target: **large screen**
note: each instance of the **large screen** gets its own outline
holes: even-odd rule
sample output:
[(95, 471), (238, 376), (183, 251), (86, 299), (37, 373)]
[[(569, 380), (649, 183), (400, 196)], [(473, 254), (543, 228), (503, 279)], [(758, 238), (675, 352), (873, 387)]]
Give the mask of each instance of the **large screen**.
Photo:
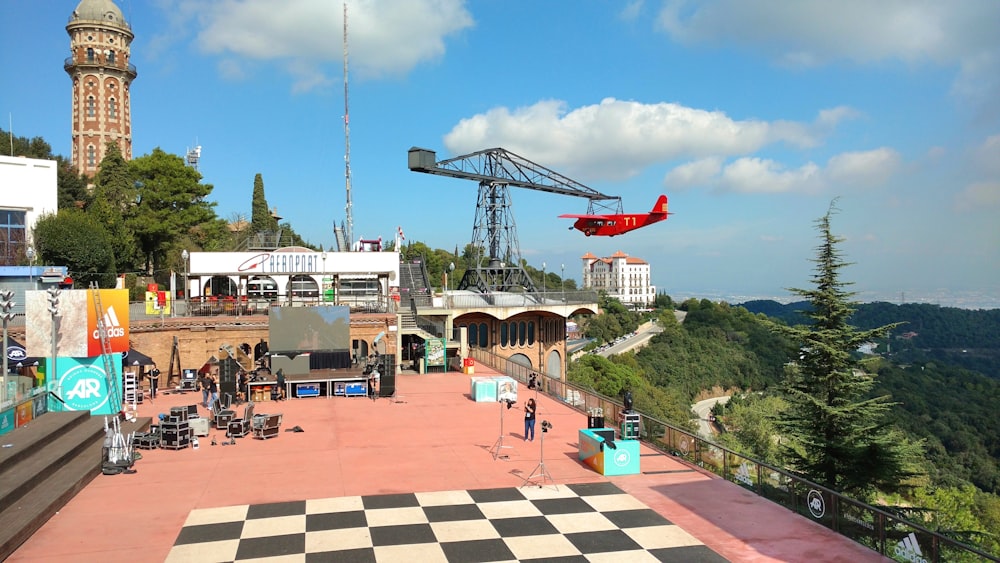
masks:
[(327, 351), (335, 352), (350, 351), (350, 307), (321, 305), (304, 307), (276, 306), (270, 308), (269, 331), (269, 351), (273, 354)]

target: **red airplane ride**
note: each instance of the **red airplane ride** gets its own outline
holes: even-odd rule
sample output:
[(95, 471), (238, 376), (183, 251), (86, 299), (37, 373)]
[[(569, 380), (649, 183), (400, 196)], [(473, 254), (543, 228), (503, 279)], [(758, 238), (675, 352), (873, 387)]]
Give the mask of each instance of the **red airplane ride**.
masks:
[(652, 209), (649, 213), (631, 214), (593, 214), (583, 215), (565, 214), (558, 217), (577, 219), (569, 229), (576, 229), (582, 232), (587, 236), (615, 236), (665, 220), (669, 214), (668, 209), (668, 198), (664, 195), (660, 195)]

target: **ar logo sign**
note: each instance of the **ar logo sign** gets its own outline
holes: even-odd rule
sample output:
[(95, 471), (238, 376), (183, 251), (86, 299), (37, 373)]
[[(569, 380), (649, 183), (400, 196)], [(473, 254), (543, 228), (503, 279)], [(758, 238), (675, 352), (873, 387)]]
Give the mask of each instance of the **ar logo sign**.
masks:
[(99, 396), (100, 392), (100, 382), (94, 379), (79, 379), (74, 388), (67, 393), (67, 397), (71, 399), (81, 399), (85, 400)]
[(70, 410), (79, 411), (95, 411), (105, 404), (109, 400), (104, 384), (105, 376), (104, 372), (100, 367), (89, 365), (77, 365), (64, 372), (60, 381), (60, 387), (65, 393), (65, 401)]

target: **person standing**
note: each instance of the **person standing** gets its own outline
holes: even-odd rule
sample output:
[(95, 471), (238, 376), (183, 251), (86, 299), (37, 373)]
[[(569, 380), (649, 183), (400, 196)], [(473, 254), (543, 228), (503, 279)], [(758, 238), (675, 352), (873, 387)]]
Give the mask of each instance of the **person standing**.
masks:
[(276, 373), (276, 384), (277, 389), (276, 398), (277, 400), (281, 400), (285, 399), (286, 393), (286, 379), (282, 369), (280, 367)]
[(372, 370), (369, 376), (368, 388), (370, 397), (374, 402), (377, 399), (378, 395), (380, 379), (380, 372), (377, 365), (372, 368)]
[(249, 396), (248, 391), (248, 374), (244, 369), (240, 369), (238, 376), (237, 401), (238, 403), (247, 401)]
[(155, 363), (154, 363), (150, 372), (149, 371), (150, 389), (150, 398), (155, 400), (158, 384), (158, 380), (160, 373)]
[(202, 373), (199, 378), (199, 384), (201, 388), (203, 398), (202, 405), (204, 407), (209, 408), (209, 375), (206, 373)]
[(208, 391), (210, 402), (209, 404), (214, 406), (218, 398), (218, 387), (217, 382), (214, 376), (210, 374), (206, 374), (206, 378), (208, 382)]
[(533, 441), (535, 432), (536, 408), (535, 400), (532, 398), (527, 401), (525, 405), (525, 415), (524, 438), (525, 441)]

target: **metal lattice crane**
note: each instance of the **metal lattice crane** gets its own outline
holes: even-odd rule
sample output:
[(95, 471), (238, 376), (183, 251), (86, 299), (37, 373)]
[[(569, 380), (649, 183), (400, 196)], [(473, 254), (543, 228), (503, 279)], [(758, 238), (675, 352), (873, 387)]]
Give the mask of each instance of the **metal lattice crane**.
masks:
[(589, 213), (602, 212), (622, 213), (621, 197), (606, 195), (504, 149), (493, 148), (438, 162), (434, 151), (413, 147), (408, 152), (408, 168), (413, 171), (478, 181), (479, 187), (472, 244), (477, 254), (474, 265), (469, 265), (457, 289), (475, 289), (482, 293), (502, 291), (537, 291), (534, 283), (521, 266), (522, 262), (511, 205), (510, 186), (585, 198), (589, 200)]

